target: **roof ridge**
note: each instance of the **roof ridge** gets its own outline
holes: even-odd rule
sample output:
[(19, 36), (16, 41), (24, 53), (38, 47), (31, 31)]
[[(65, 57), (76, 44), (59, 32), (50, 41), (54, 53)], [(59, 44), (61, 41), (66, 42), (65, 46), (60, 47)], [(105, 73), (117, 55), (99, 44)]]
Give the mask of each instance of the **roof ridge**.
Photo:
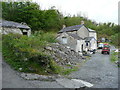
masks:
[(10, 27), (23, 28), (30, 29), (30, 27), (26, 24), (25, 26), (24, 24), (12, 21), (9, 21), (1, 19), (0, 22), (1, 20), (0, 25), (1, 26), (6, 27)]
[(81, 25), (76, 25), (65, 27), (67, 28), (77, 26), (82, 26), (84, 24), (79, 24)]
[(79, 30), (84, 24), (80, 24), (82, 25), (76, 25), (67, 27), (60, 30), (59, 33), (62, 32), (63, 32), (75, 31)]

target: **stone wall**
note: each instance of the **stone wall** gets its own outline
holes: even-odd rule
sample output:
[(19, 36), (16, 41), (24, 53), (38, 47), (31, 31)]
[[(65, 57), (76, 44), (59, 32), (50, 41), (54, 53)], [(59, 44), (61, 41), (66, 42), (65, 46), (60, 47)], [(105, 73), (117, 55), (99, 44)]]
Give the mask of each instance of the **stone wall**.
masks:
[(0, 34), (2, 34), (2, 27), (0, 27)]
[(89, 32), (89, 37), (94, 37), (97, 41), (97, 33), (95, 32)]
[(77, 41), (78, 40), (70, 36), (68, 37), (68, 41), (67, 45), (71, 47), (70, 48), (76, 51)]
[(53, 59), (60, 65), (64, 65), (68, 64), (71, 65), (75, 65), (79, 63), (80, 63), (85, 60), (85, 58), (79, 54), (75, 52), (75, 51), (64, 45), (58, 44), (60, 43), (57, 43), (50, 45), (46, 47), (45, 46), (46, 53), (50, 55), (50, 57), (51, 55)]
[(2, 34), (6, 34), (10, 33), (17, 34), (22, 34), (22, 31), (18, 28), (13, 28), (3, 27), (2, 30)]
[(88, 37), (89, 37), (89, 32), (85, 26), (82, 26), (77, 32), (77, 34), (78, 36), (83, 38)]
[[(22, 31), (24, 31), (18, 28), (14, 28), (6, 27), (0, 27), (0, 33), (3, 34), (7, 34), (11, 33), (16, 34), (23, 34)], [(30, 36), (31, 34), (31, 30), (29, 30), (23, 29), (27, 32), (27, 36)]]
[(62, 37), (66, 37), (67, 39), (67, 44), (64, 45), (71, 47), (70, 48), (75, 50), (76, 52), (77, 40), (78, 39), (75, 39), (67, 34), (68, 33), (63, 33), (61, 34), (57, 37), (57, 41), (58, 40), (60, 44), (63, 44), (62, 40), (63, 42)]

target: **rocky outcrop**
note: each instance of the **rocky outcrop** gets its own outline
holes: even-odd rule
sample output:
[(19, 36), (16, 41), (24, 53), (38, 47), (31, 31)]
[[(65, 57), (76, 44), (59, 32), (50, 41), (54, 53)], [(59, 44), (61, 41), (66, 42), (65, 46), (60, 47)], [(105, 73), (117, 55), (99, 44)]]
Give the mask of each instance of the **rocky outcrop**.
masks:
[(84, 59), (85, 61), (85, 58), (67, 46), (63, 45), (62, 45), (58, 43), (53, 43), (55, 44), (49, 45), (46, 47), (45, 46), (46, 53), (50, 55), (50, 57), (51, 55), (53, 59), (60, 65), (76, 65), (77, 63), (81, 63)]

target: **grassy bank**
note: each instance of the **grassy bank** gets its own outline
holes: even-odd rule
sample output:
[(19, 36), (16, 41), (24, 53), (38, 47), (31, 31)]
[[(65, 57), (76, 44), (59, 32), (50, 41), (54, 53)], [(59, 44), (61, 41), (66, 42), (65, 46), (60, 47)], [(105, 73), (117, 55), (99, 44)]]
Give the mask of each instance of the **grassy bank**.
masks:
[(2, 35), (0, 33), (0, 52), (2, 52)]
[(116, 52), (112, 51), (114, 52), (111, 52), (111, 56), (110, 57), (111, 62), (118, 64), (118, 67), (120, 67), (119, 64), (118, 60), (119, 62), (119, 55), (118, 54), (120, 53)]
[(78, 68), (74, 66), (70, 69), (65, 69), (64, 67), (60, 66), (55, 62), (51, 56), (47, 55), (44, 51), (44, 47), (45, 47), (50, 44), (56, 42), (55, 37), (56, 36), (55, 33), (51, 32), (47, 33), (41, 32), (37, 32), (35, 33), (29, 37), (16, 34), (13, 34), (3, 35), (3, 48), (2, 48), (4, 60), (11, 65), (11, 67), (18, 71), (22, 72), (33, 73), (41, 74), (45, 75), (52, 74), (64, 74), (64, 75), (68, 74), (73, 71), (76, 71), (77, 69)]
[(118, 53), (116, 52), (111, 52), (111, 61), (113, 62), (118, 61)]

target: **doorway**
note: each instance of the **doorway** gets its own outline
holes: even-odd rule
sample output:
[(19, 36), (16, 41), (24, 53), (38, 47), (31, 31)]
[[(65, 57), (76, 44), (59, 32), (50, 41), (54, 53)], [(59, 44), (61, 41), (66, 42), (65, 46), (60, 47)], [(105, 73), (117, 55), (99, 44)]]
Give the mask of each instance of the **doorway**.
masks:
[(81, 46), (81, 50), (83, 53), (83, 43)]
[(23, 35), (27, 35), (27, 32), (23, 32)]

